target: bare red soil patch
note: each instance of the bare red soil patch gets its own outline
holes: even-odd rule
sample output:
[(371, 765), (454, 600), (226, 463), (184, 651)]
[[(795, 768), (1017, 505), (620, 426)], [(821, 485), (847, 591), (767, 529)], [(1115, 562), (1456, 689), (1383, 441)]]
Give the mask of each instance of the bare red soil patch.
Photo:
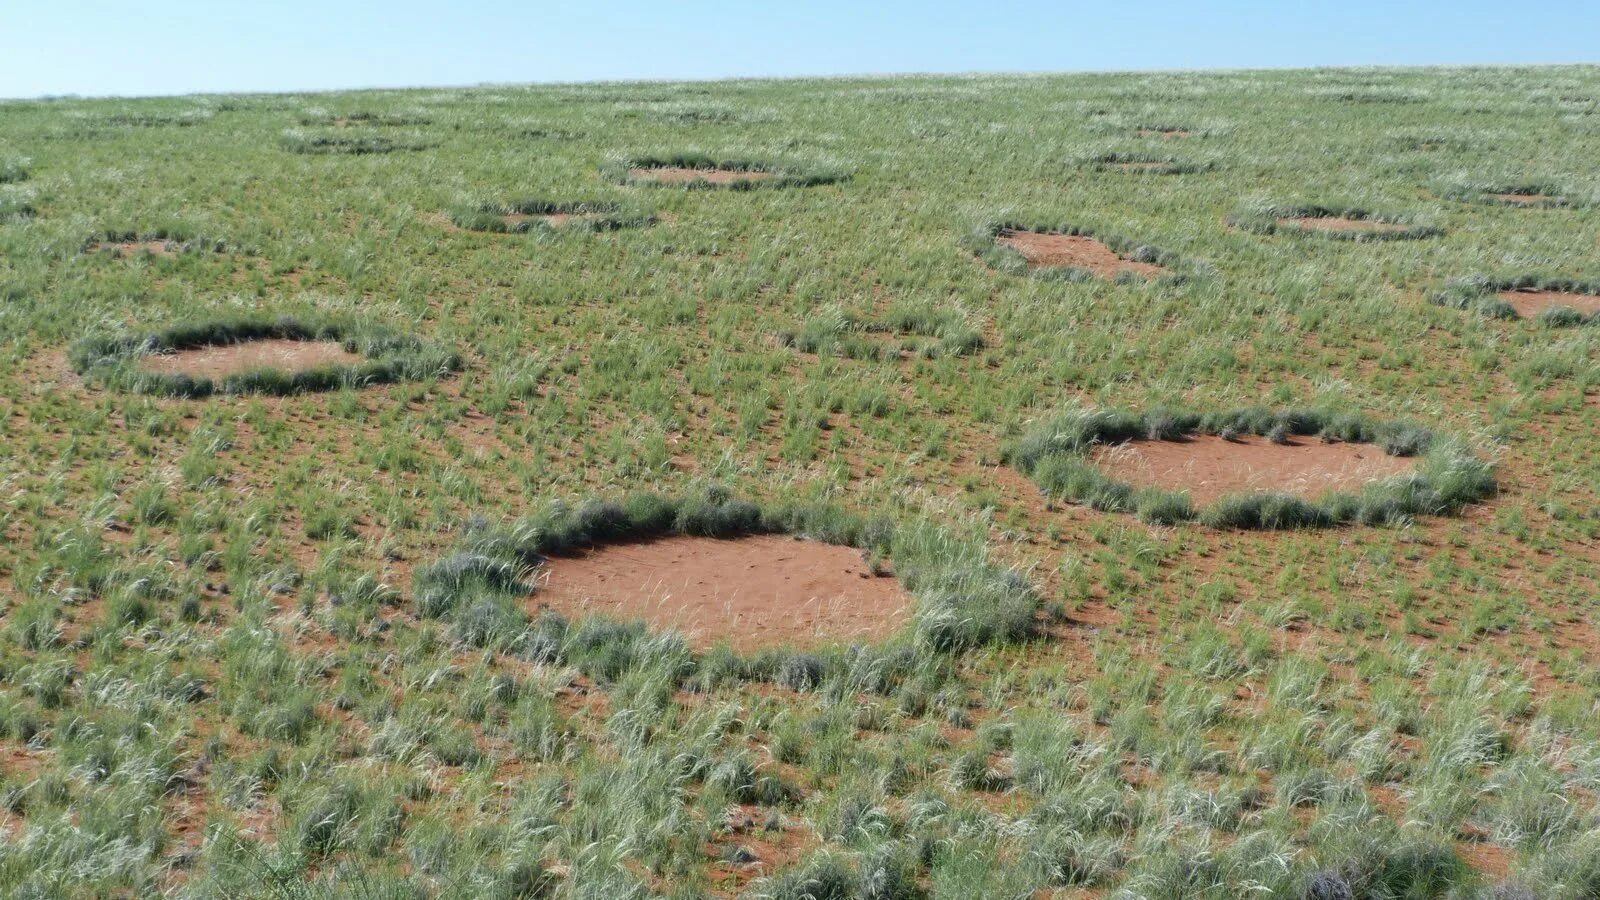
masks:
[(1295, 226), (1309, 230), (1338, 231), (1397, 232), (1406, 230), (1408, 226), (1398, 223), (1384, 222), (1367, 219), (1355, 219), (1338, 216), (1305, 216), (1303, 217), (1283, 217), (1276, 220), (1278, 224)]
[(1117, 253), (1103, 243), (1093, 238), (1081, 235), (1013, 230), (1000, 231), (996, 236), (996, 242), (1016, 250), (1034, 268), (1057, 267), (1069, 267), (1082, 269), (1100, 277), (1113, 278), (1123, 272), (1130, 272), (1143, 277), (1154, 277), (1166, 271), (1163, 267), (1150, 263), (1135, 261)]
[(513, 227), (531, 220), (536, 220), (553, 227), (560, 227), (575, 219), (590, 219), (594, 217), (568, 213), (529, 214), (519, 213), (511, 213), (500, 216), (501, 221), (508, 226)]
[(1519, 316), (1531, 318), (1550, 308), (1565, 307), (1571, 308), (1585, 314), (1600, 312), (1600, 295), (1546, 290), (1508, 290), (1498, 292), (1498, 296), (1508, 302), (1515, 309)]
[(1314, 438), (1299, 438), (1281, 445), (1255, 435), (1232, 440), (1205, 434), (1184, 440), (1138, 440), (1097, 449), (1092, 458), (1108, 475), (1136, 485), (1188, 491), (1196, 504), (1204, 505), (1224, 495), (1245, 492), (1284, 491), (1311, 498), (1332, 490), (1356, 490), (1368, 482), (1400, 474), (1411, 469), (1416, 459), (1390, 456), (1371, 444), (1326, 443)]
[(722, 169), (701, 169), (685, 167), (644, 167), (630, 169), (629, 173), (631, 177), (671, 183), (684, 183), (698, 181), (704, 181), (715, 184), (722, 184), (743, 181), (759, 181), (771, 178), (773, 173), (762, 171), (746, 171)]
[(729, 540), (678, 536), (640, 542), (604, 545), (577, 554), (552, 557), (544, 567), (537, 602), (563, 614), (599, 613), (622, 619), (642, 619), (654, 627), (677, 629), (700, 649), (723, 641), (739, 649), (778, 645), (812, 645), (834, 641), (877, 640), (894, 633), (908, 621), (913, 600), (896, 578), (872, 573), (859, 550), (786, 536), (762, 535)]
[(83, 249), (87, 253), (95, 253), (104, 250), (111, 250), (118, 256), (130, 256), (146, 253), (159, 256), (171, 256), (176, 254), (180, 246), (177, 241), (155, 240), (130, 240), (110, 242), (92, 242)]
[(267, 339), (224, 345), (209, 346), (146, 357), (139, 364), (147, 370), (165, 374), (185, 374), (198, 377), (218, 378), (252, 370), (266, 368), (300, 371), (327, 365), (354, 365), (364, 361), (361, 355), (347, 351), (340, 343), (332, 341), (301, 341), (282, 339)]
[(1524, 206), (1538, 205), (1546, 203), (1559, 202), (1560, 198), (1555, 196), (1539, 193), (1526, 193), (1503, 192), (1489, 194), (1491, 198), (1500, 202), (1513, 205)]

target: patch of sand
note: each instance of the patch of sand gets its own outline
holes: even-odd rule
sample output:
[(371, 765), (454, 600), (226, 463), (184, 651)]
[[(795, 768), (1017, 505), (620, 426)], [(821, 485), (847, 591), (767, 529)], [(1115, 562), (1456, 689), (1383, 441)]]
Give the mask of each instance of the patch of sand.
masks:
[(1500, 291), (1497, 295), (1511, 304), (1520, 317), (1531, 318), (1550, 308), (1563, 307), (1571, 308), (1587, 315), (1600, 312), (1600, 295), (1575, 293), (1549, 290), (1539, 290), (1530, 289)]
[(1131, 260), (1117, 253), (1101, 242), (1091, 237), (1028, 231), (1003, 230), (996, 235), (997, 243), (1017, 250), (1032, 267), (1072, 267), (1086, 270), (1099, 277), (1114, 278), (1121, 272), (1130, 272), (1146, 278), (1161, 274), (1165, 269), (1159, 265)]
[(1338, 231), (1397, 232), (1407, 230), (1408, 226), (1398, 223), (1384, 222), (1367, 219), (1354, 219), (1336, 216), (1279, 217), (1276, 222), (1281, 225), (1292, 225), (1309, 230)]
[(553, 227), (560, 227), (575, 219), (592, 219), (593, 216), (564, 213), (531, 214), (515, 213), (500, 215), (500, 220), (509, 227), (514, 227), (530, 220), (537, 220)]
[(743, 181), (761, 181), (772, 177), (774, 173), (762, 171), (742, 171), (719, 169), (702, 169), (683, 167), (641, 167), (628, 170), (631, 177), (667, 183), (683, 183), (703, 181), (715, 184), (725, 184)]
[(1139, 440), (1096, 448), (1091, 459), (1111, 476), (1138, 486), (1188, 491), (1195, 505), (1205, 505), (1228, 493), (1282, 491), (1313, 498), (1331, 490), (1356, 490), (1368, 482), (1400, 474), (1414, 467), (1416, 458), (1390, 456), (1373, 444), (1327, 443), (1315, 438), (1296, 438), (1283, 446), (1256, 435), (1232, 441), (1208, 434), (1181, 440)]
[(1503, 203), (1519, 206), (1530, 206), (1558, 202), (1561, 198), (1551, 195), (1535, 193), (1499, 192), (1489, 194), (1490, 198)]
[(551, 557), (540, 570), (540, 587), (533, 598), (538, 604), (569, 616), (592, 612), (625, 620), (642, 619), (654, 627), (681, 631), (695, 647), (704, 648), (723, 641), (739, 649), (779, 645), (805, 646), (838, 641), (874, 641), (891, 635), (909, 620), (913, 599), (892, 575), (873, 575), (859, 550), (777, 534), (731, 539), (676, 536), (647, 541), (603, 545), (574, 554)]
[(154, 240), (130, 240), (112, 242), (96, 241), (84, 247), (84, 253), (94, 253), (110, 249), (118, 257), (137, 255), (143, 253), (159, 256), (171, 256), (176, 254), (181, 245), (177, 241)]
[(330, 365), (353, 365), (361, 363), (365, 357), (345, 350), (340, 343), (333, 341), (303, 341), (280, 339), (267, 339), (233, 344), (209, 346), (149, 356), (142, 359), (139, 365), (150, 371), (166, 374), (184, 374), (215, 379), (255, 369), (270, 368), (294, 372)]

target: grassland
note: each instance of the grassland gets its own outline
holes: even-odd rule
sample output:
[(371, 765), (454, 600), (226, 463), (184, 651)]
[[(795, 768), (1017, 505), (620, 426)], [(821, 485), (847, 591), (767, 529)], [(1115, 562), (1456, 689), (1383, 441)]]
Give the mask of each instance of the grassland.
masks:
[[(1600, 68), (1568, 67), (625, 84), (0, 103), (0, 896), (997, 897), (1591, 898), (1600, 895), (1600, 454), (1600, 332), (1429, 301), (1449, 284), (1535, 278), (1600, 281)], [(1068, 407), (1217, 409), (1306, 407), (1418, 423), (1493, 463), (1499, 493), (1450, 517), (1272, 532), (1161, 525), (1044, 497), (1002, 452)], [(517, 580), (551, 535), (704, 524), (718, 533), (781, 526), (884, 554), (922, 603), (917, 624), (886, 646), (693, 652), (674, 634), (538, 615)], [(285, 316), (419, 342), (461, 360), (382, 384), (191, 398), (142, 394), (75, 373), (67, 349), (80, 340)], [(1093, 234), (1133, 236), (1183, 262), (1186, 277), (1110, 282), (995, 269), (967, 241), (992, 222), (1068, 222)], [(456, 227), (449, 212), (527, 196), (650, 210), (641, 227), (489, 233)], [(797, 160), (812, 177), (748, 190), (681, 190), (616, 182), (617, 159)], [(1287, 209), (1368, 210), (1428, 229), (1422, 240), (1356, 241), (1228, 225), (1229, 216)], [(86, 240), (107, 233), (205, 235), (208, 253), (82, 253)], [(1562, 203), (1523, 208), (1460, 194), (1455, 186), (1556, 185)], [(1084, 164), (1121, 158), (1178, 161), (1161, 176)], [(674, 502), (750, 503), (679, 516)]]

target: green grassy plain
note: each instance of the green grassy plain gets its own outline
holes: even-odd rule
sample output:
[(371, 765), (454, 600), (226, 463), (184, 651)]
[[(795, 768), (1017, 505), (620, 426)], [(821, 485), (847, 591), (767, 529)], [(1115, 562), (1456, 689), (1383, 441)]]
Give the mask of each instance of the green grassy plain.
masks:
[[(993, 897), (1591, 898), (1600, 895), (1600, 453), (1600, 329), (1429, 302), (1454, 278), (1600, 280), (1600, 67), (1551, 67), (653, 83), (0, 103), (0, 893), (6, 896)], [(1311, 407), (1420, 423), (1493, 462), (1501, 493), (1457, 515), (1302, 532), (1166, 527), (1045, 498), (1001, 450), (1075, 406), (1133, 408)], [(639, 530), (747, 531), (798, 530), (885, 554), (918, 595), (919, 622), (886, 647), (692, 653), (682, 640), (624, 624), (539, 618), (515, 570), (557, 538)], [(357, 389), (183, 398), (124, 392), (74, 373), (66, 349), (84, 337), (282, 315), (410, 335), (460, 354), (461, 371)], [(1030, 277), (973, 255), (969, 235), (995, 221), (1060, 222), (1163, 249), (1185, 276), (1141, 281)], [(828, 183), (695, 190), (608, 181), (619, 160), (702, 155), (827, 175)], [(638, 210), (638, 227), (490, 233), (456, 228), (449, 211), (528, 197)], [(1416, 240), (1357, 241), (1228, 227), (1230, 215), (1313, 205), (1426, 224)], [(81, 252), (93, 234), (167, 236), (172, 254)], [(1550, 185), (1562, 202), (1525, 208), (1482, 199), (1483, 186)], [(1158, 158), (1172, 175), (1085, 163)]]

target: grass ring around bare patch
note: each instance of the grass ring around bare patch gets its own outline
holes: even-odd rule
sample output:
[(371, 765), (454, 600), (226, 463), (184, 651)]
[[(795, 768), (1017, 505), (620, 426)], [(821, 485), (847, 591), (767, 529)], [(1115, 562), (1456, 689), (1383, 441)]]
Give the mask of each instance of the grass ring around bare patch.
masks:
[(36, 214), (36, 210), (28, 201), (18, 198), (0, 197), (0, 222), (32, 219)]
[(306, 112), (299, 120), (300, 126), (342, 128), (366, 126), (373, 127), (396, 127), (430, 125), (433, 121), (427, 115), (419, 113), (395, 112), (379, 112), (368, 110), (357, 110), (342, 112), (314, 109)]
[(306, 155), (369, 155), (403, 151), (417, 151), (431, 148), (435, 143), (414, 132), (398, 134), (374, 133), (359, 129), (331, 128), (312, 130), (295, 128), (285, 130), (282, 137), (282, 146), (290, 152)]
[(1429, 238), (1444, 234), (1443, 230), (1418, 214), (1378, 212), (1351, 205), (1289, 204), (1260, 202), (1247, 205), (1229, 216), (1226, 221), (1229, 226), (1260, 234), (1280, 234), (1312, 236), (1337, 240), (1368, 241), (1413, 240)]
[[(1121, 283), (1183, 280), (1195, 274), (1195, 267), (1167, 250), (1123, 236), (1105, 233), (1073, 223), (1050, 222), (1042, 219), (1004, 218), (984, 222), (969, 231), (962, 240), (962, 246), (998, 271), (1014, 275), (1069, 281), (1111, 280)], [(1062, 253), (1051, 252), (1048, 247), (1031, 258), (1023, 240), (1029, 236), (1075, 242)]]
[(1088, 171), (1154, 175), (1171, 175), (1194, 174), (1210, 171), (1216, 167), (1213, 163), (1180, 159), (1172, 156), (1135, 152), (1107, 152), (1086, 157), (1079, 164)]
[(674, 154), (658, 156), (613, 157), (604, 162), (600, 169), (602, 176), (616, 183), (631, 186), (668, 186), (689, 189), (710, 189), (749, 190), (759, 188), (805, 187), (837, 183), (850, 179), (851, 173), (845, 169), (815, 163), (737, 158), (718, 158), (703, 154)]
[(1465, 153), (1471, 151), (1476, 145), (1474, 141), (1468, 138), (1456, 135), (1436, 132), (1402, 132), (1391, 134), (1388, 139), (1390, 146), (1402, 151), (1421, 153)]
[(1479, 274), (1451, 280), (1440, 290), (1430, 294), (1429, 299), (1436, 304), (1452, 308), (1475, 311), (1487, 317), (1505, 319), (1530, 319), (1550, 327), (1568, 327), (1600, 324), (1600, 282), (1531, 274), (1494, 277)]
[[(74, 343), (68, 353), (69, 364), (81, 375), (116, 390), (170, 396), (203, 397), (215, 394), (259, 393), (284, 395), (438, 377), (461, 368), (459, 355), (418, 338), (369, 324), (308, 320), (285, 316), (273, 319), (239, 318), (183, 323), (152, 332), (90, 335)], [(267, 365), (214, 376), (177, 371), (155, 371), (142, 364), (153, 356), (216, 348), (227, 348), (268, 341), (325, 343), (337, 347), (348, 360), (295, 369)]]
[(1142, 122), (1131, 126), (1131, 134), (1136, 137), (1160, 140), (1170, 140), (1211, 136), (1212, 131), (1200, 126), (1167, 122)]
[(506, 202), (487, 202), (453, 208), (449, 213), (452, 223), (463, 229), (496, 233), (524, 233), (536, 230), (557, 231), (571, 230), (596, 232), (648, 226), (655, 221), (654, 213), (616, 201), (596, 200), (556, 201), (541, 199), (523, 199)]
[[(1468, 504), (1492, 495), (1497, 489), (1490, 464), (1475, 457), (1464, 444), (1408, 422), (1371, 419), (1362, 415), (1319, 409), (1273, 411), (1260, 407), (1212, 413), (1181, 412), (1158, 409), (1141, 413), (1110, 409), (1073, 409), (1033, 429), (1004, 450), (1006, 461), (1036, 482), (1044, 493), (1103, 511), (1133, 512), (1146, 523), (1170, 525), (1194, 520), (1216, 528), (1272, 529), (1403, 524), (1421, 515), (1452, 515)], [(1311, 498), (1283, 490), (1230, 492), (1197, 509), (1187, 491), (1153, 487), (1139, 488), (1112, 475), (1091, 456), (1097, 450), (1143, 441), (1172, 442), (1204, 437), (1237, 443), (1253, 436), (1275, 443), (1293, 442), (1296, 437), (1331, 443), (1373, 444), (1389, 457), (1416, 457), (1413, 470), (1367, 482), (1356, 490), (1331, 490)]]
[(1540, 181), (1451, 183), (1438, 188), (1438, 194), (1442, 199), (1461, 202), (1483, 203), (1518, 208), (1554, 208), (1574, 205), (1569, 193), (1553, 183)]
[[(993, 564), (979, 540), (959, 537), (934, 524), (897, 525), (816, 503), (757, 504), (732, 498), (717, 488), (681, 498), (635, 493), (617, 501), (596, 500), (574, 505), (556, 502), (506, 528), (470, 530), (454, 553), (416, 570), (413, 588), (418, 616), (445, 622), (459, 641), (564, 663), (595, 648), (600, 637), (637, 646), (651, 635), (641, 621), (623, 622), (604, 617), (575, 622), (552, 612), (537, 613), (540, 574), (552, 557), (576, 551), (683, 537), (730, 539), (764, 535), (783, 535), (857, 549), (865, 566), (878, 573), (889, 564), (913, 602), (904, 640), (891, 636), (878, 654), (885, 660), (904, 657), (900, 650), (950, 652), (1027, 639), (1035, 633), (1040, 598), (1015, 569)], [(829, 660), (844, 666), (868, 650), (859, 645), (827, 658), (801, 652), (790, 656), (768, 642), (755, 658), (739, 665), (753, 677), (781, 680), (796, 657), (817, 660), (806, 680), (814, 685)], [(746, 648), (765, 644), (732, 617), (718, 636), (723, 647), (740, 638)], [(668, 634), (678, 648), (688, 651), (684, 638)], [(669, 574), (651, 573), (658, 582)]]
[(940, 305), (898, 302), (881, 315), (862, 316), (837, 308), (826, 309), (807, 318), (797, 330), (779, 332), (778, 342), (799, 352), (875, 361), (896, 361), (907, 358), (932, 359), (965, 356), (984, 349), (984, 337), (961, 310)]
[(18, 159), (0, 159), (0, 185), (18, 183), (25, 181), (30, 177), (30, 173), (27, 160)]
[(223, 252), (226, 248), (225, 242), (193, 234), (183, 229), (158, 228), (147, 230), (121, 230), (111, 229), (91, 233), (79, 247), (82, 254), (108, 254), (119, 258), (139, 255), (168, 256), (194, 252)]

